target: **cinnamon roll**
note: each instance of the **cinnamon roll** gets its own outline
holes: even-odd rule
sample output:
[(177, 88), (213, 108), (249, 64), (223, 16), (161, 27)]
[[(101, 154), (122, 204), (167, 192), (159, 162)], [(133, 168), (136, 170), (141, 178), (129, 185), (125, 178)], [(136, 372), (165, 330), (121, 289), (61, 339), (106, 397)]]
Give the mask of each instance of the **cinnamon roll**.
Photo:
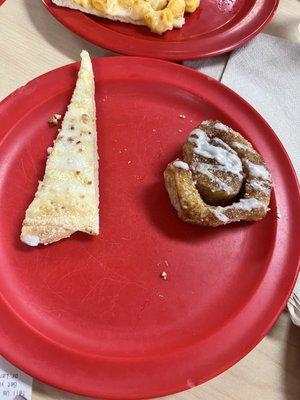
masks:
[(242, 135), (218, 121), (205, 121), (195, 128), (190, 134), (183, 146), (183, 160), (176, 160), (168, 165), (164, 173), (165, 183), (171, 202), (182, 220), (191, 223), (206, 226), (217, 226), (239, 221), (256, 221), (264, 218), (268, 210), (272, 186), (272, 180), (271, 175), (262, 157)]

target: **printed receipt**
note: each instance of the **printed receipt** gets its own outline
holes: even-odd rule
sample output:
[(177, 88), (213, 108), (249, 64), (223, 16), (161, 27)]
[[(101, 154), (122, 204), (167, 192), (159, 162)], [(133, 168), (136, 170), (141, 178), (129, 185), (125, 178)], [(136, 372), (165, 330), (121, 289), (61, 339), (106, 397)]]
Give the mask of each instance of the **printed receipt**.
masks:
[(32, 378), (12, 365), (2, 357), (0, 355), (0, 400), (31, 400), (32, 390)]

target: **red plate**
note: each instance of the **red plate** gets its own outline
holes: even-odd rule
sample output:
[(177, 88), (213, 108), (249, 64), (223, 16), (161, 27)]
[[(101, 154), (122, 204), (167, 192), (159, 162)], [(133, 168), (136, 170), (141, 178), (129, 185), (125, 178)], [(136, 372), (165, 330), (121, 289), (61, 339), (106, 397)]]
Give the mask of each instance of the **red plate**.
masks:
[(42, 0), (45, 5), (55, 18), (72, 31), (89, 41), (103, 47), (120, 53), (173, 60), (183, 60), (201, 58), (220, 54), (231, 50), (241, 45), (259, 33), (272, 16), (278, 5), (279, 0), (202, 0), (199, 9), (194, 13), (186, 17), (186, 23), (182, 29), (170, 31), (161, 36), (151, 33), (148, 28), (130, 24), (114, 22), (69, 9), (55, 6), (51, 0)]
[[(56, 129), (47, 127), (47, 119), (55, 113), (64, 113), (74, 86), (78, 65), (69, 65), (39, 77), (7, 98), (1, 105), (0, 127), (3, 137), (0, 147), (0, 236), (1, 244), (0, 267), (0, 351), (7, 359), (38, 379), (66, 390), (90, 396), (118, 399), (149, 398), (183, 390), (210, 379), (235, 363), (255, 346), (273, 325), (285, 305), (297, 274), (300, 207), (297, 183), (291, 164), (281, 144), (265, 121), (241, 98), (219, 83), (203, 75), (178, 65), (152, 59), (113, 57), (94, 61), (96, 79), (101, 181), (101, 235), (96, 237), (80, 234), (46, 247), (30, 248), (19, 241), (20, 226), (26, 209), (43, 174), (47, 149), (56, 134)], [(262, 222), (238, 224), (213, 229), (191, 226), (178, 219), (165, 190), (162, 173), (168, 162), (181, 154), (181, 146), (188, 132), (201, 121), (210, 118), (218, 118), (244, 134), (264, 156), (272, 171), (275, 187), (268, 216)], [(168, 281), (161, 280), (161, 271), (168, 272)], [(281, 220), (276, 217), (278, 208), (282, 216)]]

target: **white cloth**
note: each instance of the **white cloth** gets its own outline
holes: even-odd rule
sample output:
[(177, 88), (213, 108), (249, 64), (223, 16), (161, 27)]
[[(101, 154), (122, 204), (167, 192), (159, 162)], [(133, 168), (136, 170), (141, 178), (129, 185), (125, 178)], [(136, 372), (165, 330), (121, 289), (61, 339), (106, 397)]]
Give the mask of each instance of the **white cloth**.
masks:
[[(211, 60), (185, 61), (184, 65), (191, 67), (221, 81), (224, 84), (232, 89), (246, 100), (262, 115), (277, 134), (289, 154), (298, 175), (300, 174), (300, 45), (289, 42), (283, 39), (265, 34), (260, 34), (246, 45), (230, 54), (226, 64), (226, 56), (220, 56)], [(293, 322), (300, 327), (300, 276), (288, 303), (288, 307)]]
[(227, 61), (228, 63), (229, 54), (225, 54), (212, 58), (198, 60), (188, 61), (183, 62), (183, 65), (190, 67), (199, 71), (218, 80), (221, 80), (221, 78), (226, 67)]

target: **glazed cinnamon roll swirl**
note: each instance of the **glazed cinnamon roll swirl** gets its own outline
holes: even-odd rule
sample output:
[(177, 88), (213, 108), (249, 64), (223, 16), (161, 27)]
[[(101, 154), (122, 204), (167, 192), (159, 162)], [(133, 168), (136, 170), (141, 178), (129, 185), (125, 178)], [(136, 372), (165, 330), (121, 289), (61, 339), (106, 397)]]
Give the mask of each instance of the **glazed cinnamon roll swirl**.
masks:
[(205, 121), (195, 128), (190, 134), (183, 146), (183, 160), (176, 160), (168, 165), (164, 173), (165, 183), (171, 202), (177, 211), (179, 217), (186, 222), (207, 226), (217, 226), (239, 221), (256, 221), (264, 218), (268, 210), (272, 186), (271, 175), (261, 156), (242, 135), (218, 121)]

